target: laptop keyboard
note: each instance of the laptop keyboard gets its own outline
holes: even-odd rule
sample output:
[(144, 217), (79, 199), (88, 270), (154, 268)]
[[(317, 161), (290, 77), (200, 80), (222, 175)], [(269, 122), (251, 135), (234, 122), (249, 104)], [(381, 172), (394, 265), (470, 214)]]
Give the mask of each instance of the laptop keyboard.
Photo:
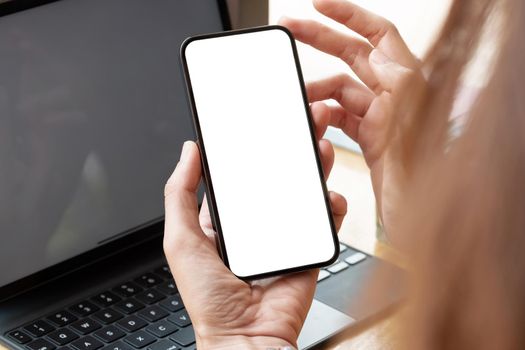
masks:
[[(64, 309), (20, 327), (8, 333), (9, 338), (31, 350), (134, 350), (138, 349), (157, 350), (196, 349), (195, 338), (191, 321), (184, 306), (168, 266), (164, 265), (150, 272), (142, 274), (134, 279), (123, 283)], [(368, 256), (359, 252), (353, 252), (345, 258), (320, 271), (318, 282), (328, 278), (364, 260)], [(340, 246), (341, 253), (354, 250), (342, 244)]]
[[(328, 278), (333, 275), (337, 274), (342, 271), (363, 261), (367, 258), (367, 255), (361, 252), (356, 251), (346, 245), (340, 244), (340, 259), (336, 260), (333, 264), (327, 267), (320, 270), (318, 277), (317, 282), (320, 282)], [(342, 259), (342, 255), (344, 258)]]

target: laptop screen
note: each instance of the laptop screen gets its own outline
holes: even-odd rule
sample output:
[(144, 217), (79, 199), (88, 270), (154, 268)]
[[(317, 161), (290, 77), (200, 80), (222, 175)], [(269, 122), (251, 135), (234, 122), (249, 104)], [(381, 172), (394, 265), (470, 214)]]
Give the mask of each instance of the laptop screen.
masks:
[(182, 141), (194, 138), (179, 63), (179, 46), (187, 36), (199, 33), (220, 31), (224, 28), (216, 0), (63, 0), (9, 15), (0, 18), (0, 287), (99, 246), (141, 226), (160, 220), (163, 214), (163, 185), (177, 162)]

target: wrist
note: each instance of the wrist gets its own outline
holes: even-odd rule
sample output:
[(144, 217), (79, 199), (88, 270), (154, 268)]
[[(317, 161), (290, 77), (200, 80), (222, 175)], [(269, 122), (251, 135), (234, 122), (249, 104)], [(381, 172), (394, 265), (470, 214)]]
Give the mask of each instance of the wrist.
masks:
[(258, 350), (295, 350), (297, 349), (296, 345), (291, 344), (283, 339), (273, 337), (259, 336), (252, 336), (254, 337), (239, 335), (230, 335), (232, 336), (197, 337), (197, 349), (201, 350), (206, 349), (213, 349), (220, 350), (235, 349)]

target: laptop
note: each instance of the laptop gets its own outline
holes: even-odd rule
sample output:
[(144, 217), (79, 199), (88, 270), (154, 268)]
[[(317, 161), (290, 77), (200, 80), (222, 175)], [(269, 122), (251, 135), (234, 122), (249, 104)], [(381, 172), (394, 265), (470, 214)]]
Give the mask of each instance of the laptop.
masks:
[[(196, 345), (192, 325), (163, 255), (163, 186), (175, 165), (183, 141), (194, 138), (178, 57), (181, 41), (191, 35), (230, 29), (226, 3), (215, 0), (12, 0), (0, 3), (0, 344), (10, 349), (39, 350), (161, 350), (194, 349)], [(343, 244), (340, 257), (335, 264), (321, 271), (314, 302), (299, 340), (300, 348), (312, 348), (350, 327), (380, 314), (400, 300), (402, 271), (389, 264)], [(390, 276), (398, 276), (373, 303), (362, 296), (368, 281), (380, 268), (388, 270)]]

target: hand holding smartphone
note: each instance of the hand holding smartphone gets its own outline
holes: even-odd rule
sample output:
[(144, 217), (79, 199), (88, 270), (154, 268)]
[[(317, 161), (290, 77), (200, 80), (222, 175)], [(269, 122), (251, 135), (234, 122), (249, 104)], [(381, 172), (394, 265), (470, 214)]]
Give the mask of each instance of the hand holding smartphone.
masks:
[(311, 119), (295, 44), (292, 36), (283, 26), (264, 27), (192, 37), (183, 42), (181, 55), (193, 117), (202, 159), (207, 195), (213, 222), (217, 232), (220, 252), (225, 264), (240, 278), (251, 279), (329, 265), (335, 261), (339, 253), (339, 247)]

